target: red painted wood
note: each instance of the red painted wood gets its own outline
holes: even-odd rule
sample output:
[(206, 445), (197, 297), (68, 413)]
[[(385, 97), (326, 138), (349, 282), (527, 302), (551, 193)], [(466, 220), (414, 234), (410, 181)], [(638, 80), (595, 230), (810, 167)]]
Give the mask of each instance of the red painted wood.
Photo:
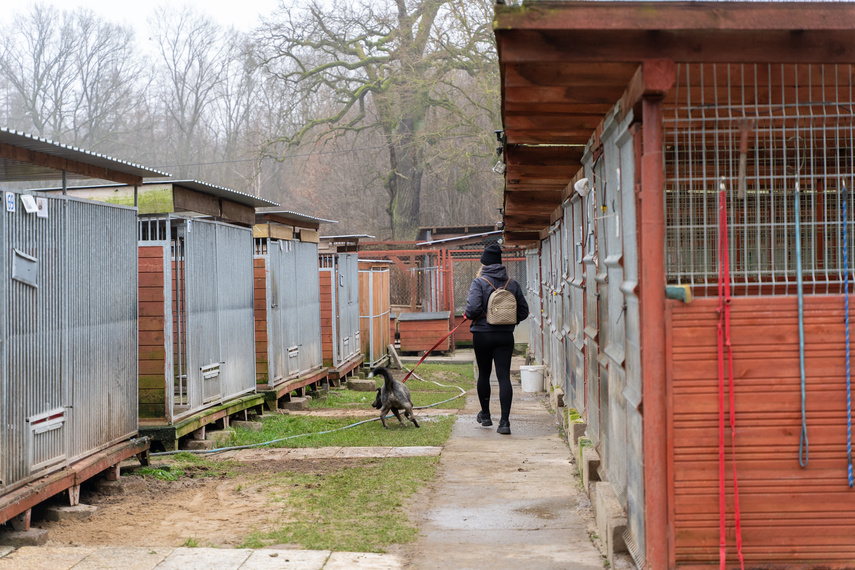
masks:
[[(738, 436), (736, 443), (745, 564), (767, 563), (794, 564), (827, 563), (831, 569), (855, 565), (855, 493), (848, 486), (846, 474), (846, 432), (845, 355), (842, 296), (807, 296), (805, 300), (806, 380), (806, 403), (810, 458), (807, 468), (799, 467), (800, 395), (797, 307), (794, 297), (737, 297), (733, 299), (731, 324), (734, 344), (735, 401)], [(669, 420), (674, 425), (670, 446), (673, 464), (673, 518), (676, 563), (681, 568), (717, 558), (717, 379), (714, 349), (717, 299), (703, 297), (688, 304), (668, 301), (668, 379), (670, 395)], [(732, 542), (727, 551), (736, 556)]]

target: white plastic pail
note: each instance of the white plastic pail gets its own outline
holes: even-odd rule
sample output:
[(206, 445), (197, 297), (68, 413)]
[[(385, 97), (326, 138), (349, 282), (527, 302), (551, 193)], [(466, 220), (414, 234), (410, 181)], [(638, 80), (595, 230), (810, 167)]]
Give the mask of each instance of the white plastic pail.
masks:
[(544, 365), (531, 365), (527, 366), (520, 366), (521, 382), (521, 387), (524, 392), (542, 392), (544, 389)]

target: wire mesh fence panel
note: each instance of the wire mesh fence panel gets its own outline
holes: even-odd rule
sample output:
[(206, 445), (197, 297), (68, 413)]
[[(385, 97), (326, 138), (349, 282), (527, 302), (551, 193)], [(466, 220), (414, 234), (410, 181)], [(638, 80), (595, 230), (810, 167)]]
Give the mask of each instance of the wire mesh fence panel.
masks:
[(718, 276), (719, 191), (725, 192), (733, 293), (737, 295), (775, 295), (794, 291), (798, 258), (795, 246), (797, 220), (801, 228), (801, 268), (806, 293), (824, 294), (842, 292), (846, 273), (843, 263), (843, 223), (851, 224), (848, 239), (852, 240), (851, 220), (842, 220), (843, 200), (852, 203), (853, 167), (855, 160), (852, 65), (742, 64), (691, 64), (678, 66), (675, 97), (666, 110), (666, 271), (670, 283), (690, 285), (697, 296), (715, 295)]

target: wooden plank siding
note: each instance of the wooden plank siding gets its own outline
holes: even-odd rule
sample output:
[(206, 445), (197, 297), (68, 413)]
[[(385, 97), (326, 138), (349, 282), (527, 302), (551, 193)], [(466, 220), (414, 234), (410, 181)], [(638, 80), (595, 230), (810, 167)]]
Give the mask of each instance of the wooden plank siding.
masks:
[(162, 418), (166, 416), (166, 394), (165, 390), (166, 344), (164, 329), (165, 318), (164, 279), (164, 246), (139, 246), (138, 251), (139, 277), (139, 389), (139, 417), (144, 418)]
[[(429, 349), (441, 338), (449, 332), (449, 318), (442, 319), (408, 321), (399, 319), (398, 326), (400, 341), (400, 349), (404, 352), (422, 352)], [(433, 351), (450, 351), (450, 339), (446, 339)]]
[[(734, 298), (732, 304), (731, 334), (733, 349), (736, 418), (736, 455), (745, 567), (758, 564), (788, 566), (822, 560), (827, 568), (855, 567), (855, 492), (847, 482), (844, 305), (843, 296), (806, 296), (804, 301), (807, 428), (810, 454), (807, 468), (800, 467), (798, 454), (801, 418), (797, 297), (791, 296)], [(686, 304), (670, 300), (666, 306), (668, 423), (669, 500), (674, 561), (679, 568), (708, 568), (718, 560), (718, 441), (717, 298), (702, 298)], [(734, 530), (730, 434), (726, 428), (728, 561), (737, 564)]]
[(332, 288), (332, 271), (320, 269), (319, 274), (320, 300), (321, 324), (322, 358), (324, 366), (330, 367), (334, 365), (333, 325), (336, 315), (333, 309)]
[(255, 326), (256, 372), (256, 385), (268, 387), (268, 351), (267, 284), (268, 272), (266, 266), (266, 258), (254, 258), (254, 304)]

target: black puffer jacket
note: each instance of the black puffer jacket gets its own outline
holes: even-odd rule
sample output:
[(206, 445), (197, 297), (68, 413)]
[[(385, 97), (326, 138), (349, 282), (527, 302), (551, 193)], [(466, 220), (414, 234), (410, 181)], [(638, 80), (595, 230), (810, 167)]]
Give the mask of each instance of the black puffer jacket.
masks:
[[(472, 281), (467, 298), (465, 313), (466, 317), (471, 320), (470, 331), (475, 332), (506, 331), (513, 331), (516, 325), (489, 325), (484, 315), (490, 294), (494, 289), (483, 279), (477, 278)], [(515, 295), (517, 303), (517, 324), (529, 316), (529, 309), (520, 285), (517, 281), (508, 278), (506, 266), (499, 264), (493, 265), (482, 266), (481, 276), (486, 278), (497, 288), (501, 288), (507, 282), (507, 289)]]

